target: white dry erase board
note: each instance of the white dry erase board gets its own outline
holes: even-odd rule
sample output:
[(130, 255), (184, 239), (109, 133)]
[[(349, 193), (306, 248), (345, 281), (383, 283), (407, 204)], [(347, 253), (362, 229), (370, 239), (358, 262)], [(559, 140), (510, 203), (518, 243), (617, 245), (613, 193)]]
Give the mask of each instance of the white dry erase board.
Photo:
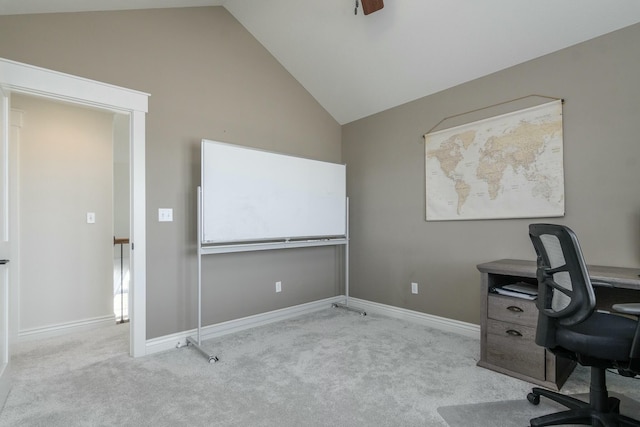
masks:
[(201, 244), (238, 243), (301, 239), (328, 238), (346, 235), (346, 166), (338, 164), (296, 157), (209, 140), (202, 140), (201, 213), (202, 229)]

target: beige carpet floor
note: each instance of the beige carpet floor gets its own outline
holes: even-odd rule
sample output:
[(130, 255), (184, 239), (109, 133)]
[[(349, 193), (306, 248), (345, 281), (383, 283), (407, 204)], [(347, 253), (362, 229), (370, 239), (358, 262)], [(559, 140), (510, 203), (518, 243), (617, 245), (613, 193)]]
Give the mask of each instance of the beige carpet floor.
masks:
[[(505, 401), (525, 399), (531, 384), (475, 366), (479, 355), (479, 340), (428, 328), (405, 321), (372, 314), (364, 317), (344, 310), (328, 308), (323, 311), (225, 336), (204, 342), (221, 360), (211, 365), (193, 348), (186, 347), (134, 359), (128, 356), (128, 324), (68, 336), (21, 344), (15, 347), (12, 359), (14, 375), (13, 387), (0, 417), (0, 426), (283, 426), (433, 426), (437, 427), (458, 426), (444, 408), (463, 405), (457, 410), (465, 425), (481, 426), (487, 420), (494, 421), (493, 427), (511, 416)], [(572, 394), (588, 392), (588, 371), (577, 370), (562, 390)], [(640, 382), (611, 378), (610, 388), (638, 401)], [(465, 406), (474, 404), (493, 404), (487, 412)], [(472, 413), (473, 425), (463, 419), (464, 413)]]

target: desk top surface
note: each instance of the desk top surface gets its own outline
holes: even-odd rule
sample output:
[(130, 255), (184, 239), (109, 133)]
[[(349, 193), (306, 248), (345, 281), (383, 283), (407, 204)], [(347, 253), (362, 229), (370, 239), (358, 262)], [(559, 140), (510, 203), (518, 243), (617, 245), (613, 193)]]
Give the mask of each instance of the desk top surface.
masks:
[[(614, 287), (640, 290), (640, 268), (631, 268), (591, 265), (587, 265), (590, 277), (592, 281), (602, 281)], [(477, 265), (478, 270), (483, 273), (509, 275), (536, 278), (536, 262), (528, 260), (507, 259), (503, 259)]]

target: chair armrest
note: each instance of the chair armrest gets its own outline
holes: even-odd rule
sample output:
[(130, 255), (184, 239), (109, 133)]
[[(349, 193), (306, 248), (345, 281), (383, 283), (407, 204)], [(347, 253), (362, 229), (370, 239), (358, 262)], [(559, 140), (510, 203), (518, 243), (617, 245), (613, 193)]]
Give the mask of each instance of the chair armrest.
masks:
[(612, 284), (608, 282), (598, 281), (594, 281), (592, 280), (591, 282), (593, 286), (600, 287), (614, 288)]
[(640, 316), (640, 303), (625, 303), (621, 304), (614, 304), (612, 307), (613, 310), (619, 313), (637, 316)]

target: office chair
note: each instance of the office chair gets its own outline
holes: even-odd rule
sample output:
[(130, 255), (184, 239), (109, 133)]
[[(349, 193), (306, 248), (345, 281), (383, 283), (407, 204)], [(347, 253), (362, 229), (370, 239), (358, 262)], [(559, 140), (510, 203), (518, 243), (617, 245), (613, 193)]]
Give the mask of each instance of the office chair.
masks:
[(594, 292), (576, 235), (568, 227), (549, 224), (530, 224), (529, 229), (530, 237), (537, 254), (537, 269), (538, 291), (537, 307), (539, 312), (535, 342), (557, 355), (575, 360), (581, 365), (590, 367), (591, 373), (589, 403), (550, 390), (534, 387), (526, 398), (533, 404), (538, 405), (542, 395), (565, 406), (568, 410), (531, 419), (531, 427), (567, 424), (576, 424), (606, 427), (621, 426), (640, 426), (640, 422), (619, 413), (619, 399), (608, 396), (606, 385), (606, 369), (616, 369), (624, 376), (635, 376), (640, 370), (640, 332), (638, 318), (640, 314), (640, 304), (616, 304), (611, 308), (616, 312), (637, 317), (624, 316), (596, 311), (596, 300)]

